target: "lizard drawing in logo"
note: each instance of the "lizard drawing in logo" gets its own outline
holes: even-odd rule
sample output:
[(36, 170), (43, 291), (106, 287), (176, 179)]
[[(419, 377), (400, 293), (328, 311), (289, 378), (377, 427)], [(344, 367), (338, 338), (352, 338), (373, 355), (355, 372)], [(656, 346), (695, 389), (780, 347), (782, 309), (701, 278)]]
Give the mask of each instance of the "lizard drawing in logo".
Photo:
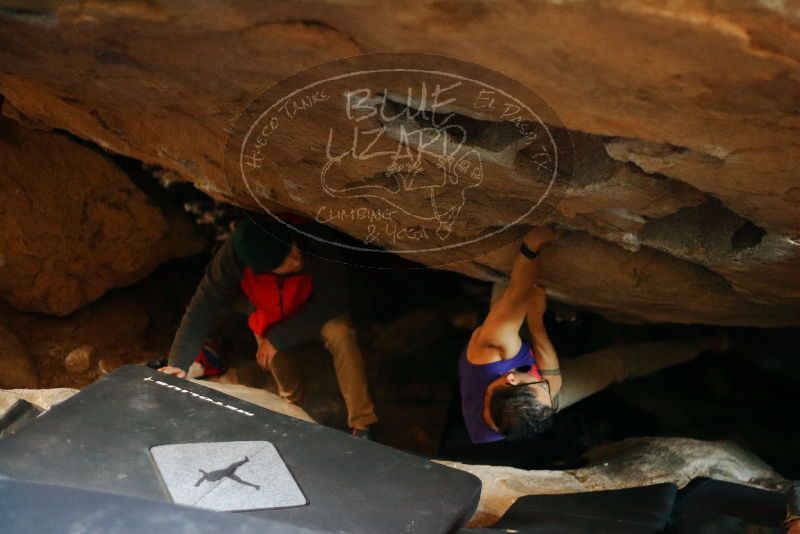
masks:
[[(479, 151), (464, 149), (467, 131), (459, 125), (448, 125), (440, 128), (424, 127), (406, 121), (406, 123), (385, 128), (387, 138), (397, 141), (396, 150), (367, 153), (358, 151), (355, 146), (342, 154), (333, 157), (330, 150), (331, 136), (328, 145), (328, 160), (321, 172), (322, 187), (327, 194), (336, 198), (377, 198), (387, 203), (402, 213), (422, 221), (434, 222), (437, 226), (435, 231), (440, 240), (445, 240), (453, 230), (453, 226), (465, 204), (467, 190), (479, 186), (485, 176)], [(353, 174), (359, 174), (359, 164), (374, 158), (380, 158), (384, 171), (362, 179), (353, 180)]]
[(249, 461), (249, 457), (245, 456), (243, 460), (233, 463), (225, 468), (209, 472), (199, 469), (199, 471), (204, 475), (196, 482), (195, 487), (197, 487), (205, 481), (212, 482), (216, 482), (226, 477), (240, 484), (255, 488), (257, 491), (260, 490), (260, 486), (243, 480), (236, 475), (235, 472), (238, 468)]

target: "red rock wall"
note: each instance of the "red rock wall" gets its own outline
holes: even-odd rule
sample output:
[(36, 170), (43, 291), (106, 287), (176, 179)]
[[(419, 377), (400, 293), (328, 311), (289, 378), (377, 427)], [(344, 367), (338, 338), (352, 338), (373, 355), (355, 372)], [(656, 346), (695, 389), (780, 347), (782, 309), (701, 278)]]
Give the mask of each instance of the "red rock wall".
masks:
[[(3, 114), (25, 122), (61, 129), (106, 149), (167, 170), (213, 196), (253, 208), (253, 200), (229, 191), (222, 173), (224, 142), (232, 120), (260, 91), (298, 71), (332, 59), (368, 52), (432, 52), (483, 64), (522, 82), (550, 103), (577, 140), (591, 146), (590, 157), (555, 217), (574, 232), (545, 254), (543, 276), (553, 297), (625, 320), (697, 322), (739, 325), (787, 325), (800, 323), (800, 244), (799, 107), (800, 11), (796, 2), (724, 1), (720, 0), (529, 2), (335, 2), (76, 2), (47, 2), (46, 7), (0, 10), (0, 92), (6, 99)], [(447, 266), (484, 279), (501, 279), (509, 266), (510, 249)], [(271, 202), (296, 211), (309, 210), (286, 193), (290, 185), (302, 187), (308, 177), (288, 166), (272, 186)], [(363, 229), (338, 221), (339, 228), (363, 239)], [(502, 206), (482, 210), (488, 223)]]

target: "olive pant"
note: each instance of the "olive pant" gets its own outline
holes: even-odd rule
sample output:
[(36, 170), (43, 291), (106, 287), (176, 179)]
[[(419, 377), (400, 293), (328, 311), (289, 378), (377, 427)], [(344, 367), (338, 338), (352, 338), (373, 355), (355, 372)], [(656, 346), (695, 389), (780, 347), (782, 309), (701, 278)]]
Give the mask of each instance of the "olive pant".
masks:
[(687, 339), (660, 341), (613, 347), (586, 354), (575, 358), (562, 358), (560, 362), (563, 384), (557, 396), (557, 410), (561, 410), (604, 389), (612, 384), (632, 378), (644, 376), (665, 368), (692, 360), (700, 354), (704, 349), (699, 340)]
[[(349, 319), (345, 314), (327, 321), (322, 327), (320, 334), (326, 348), (332, 356), (339, 387), (347, 408), (349, 427), (354, 428), (364, 428), (378, 421), (368, 390), (363, 357), (357, 342), (356, 333)], [(304, 391), (297, 368), (290, 351), (277, 353), (271, 363), (271, 370), (281, 397), (289, 402), (297, 404), (304, 399)]]

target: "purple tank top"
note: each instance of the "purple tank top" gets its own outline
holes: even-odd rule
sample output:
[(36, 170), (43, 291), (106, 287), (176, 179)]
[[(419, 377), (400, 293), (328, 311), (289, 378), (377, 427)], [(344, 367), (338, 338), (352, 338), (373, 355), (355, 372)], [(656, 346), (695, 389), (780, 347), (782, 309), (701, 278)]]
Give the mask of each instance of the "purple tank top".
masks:
[(536, 367), (534, 358), (529, 344), (523, 341), (519, 352), (512, 358), (481, 365), (473, 364), (467, 360), (467, 347), (462, 352), (459, 361), (459, 378), (462, 412), (470, 438), (473, 443), (485, 443), (503, 440), (504, 436), (486, 425), (482, 418), (483, 400), (486, 389), (491, 382), (508, 372), (521, 367)]

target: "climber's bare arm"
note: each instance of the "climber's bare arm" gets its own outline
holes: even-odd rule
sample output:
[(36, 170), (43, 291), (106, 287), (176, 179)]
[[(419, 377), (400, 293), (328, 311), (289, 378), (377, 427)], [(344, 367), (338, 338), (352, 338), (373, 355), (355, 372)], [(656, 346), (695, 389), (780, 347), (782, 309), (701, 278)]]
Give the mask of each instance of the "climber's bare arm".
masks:
[(531, 335), (533, 352), (537, 367), (549, 384), (551, 396), (555, 396), (560, 390), (562, 386), (562, 380), (557, 353), (549, 337), (544, 324), (544, 313), (546, 309), (546, 294), (544, 289), (540, 287), (535, 287), (532, 293), (527, 312), (527, 323)]
[[(511, 358), (518, 352), (521, 342), (519, 330), (525, 318), (537, 275), (538, 259), (525, 257), (520, 251), (515, 258), (508, 287), (492, 307), (485, 321), (473, 334), (468, 349), (468, 359), (474, 363), (487, 363), (501, 359)], [(529, 232), (523, 239), (524, 246), (536, 253), (546, 243), (558, 237), (556, 233), (551, 227), (538, 227)]]

